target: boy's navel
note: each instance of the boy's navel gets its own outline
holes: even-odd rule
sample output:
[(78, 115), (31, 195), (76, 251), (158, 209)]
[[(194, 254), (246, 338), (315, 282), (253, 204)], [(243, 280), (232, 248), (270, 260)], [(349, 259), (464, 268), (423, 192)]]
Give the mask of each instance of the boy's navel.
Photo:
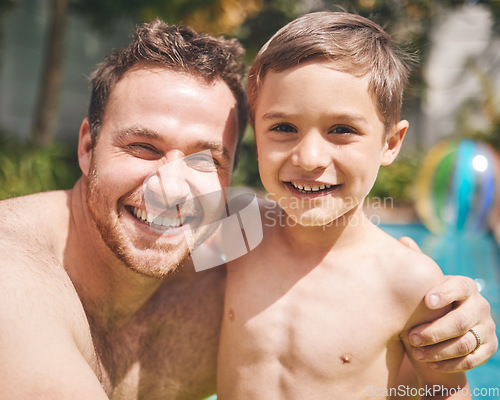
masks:
[(353, 355), (350, 353), (344, 353), (339, 357), (343, 364), (347, 364), (351, 363), (352, 359), (353, 359)]

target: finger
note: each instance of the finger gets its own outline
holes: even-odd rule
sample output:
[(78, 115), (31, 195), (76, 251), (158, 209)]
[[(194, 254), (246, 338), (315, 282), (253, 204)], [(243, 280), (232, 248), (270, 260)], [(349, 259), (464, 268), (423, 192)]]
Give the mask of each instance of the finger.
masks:
[(442, 361), (467, 356), (475, 350), (478, 343), (475, 336), (470, 331), (458, 338), (452, 339), (435, 345), (418, 348), (411, 348), (411, 354), (414, 359), (421, 362)]
[(424, 300), (427, 307), (432, 310), (442, 308), (454, 302), (462, 301), (468, 299), (474, 294), (478, 293), (477, 285), (471, 278), (463, 276), (446, 276), (444, 281), (440, 284), (427, 292)]
[(419, 347), (432, 345), (443, 342), (447, 340), (459, 337), (465, 334), (473, 327), (478, 325), (480, 316), (474, 307), (470, 306), (465, 302), (458, 308), (451, 311), (442, 317), (432, 322), (415, 327), (409, 333), (409, 340), (411, 345), (415, 347)]
[(405, 236), (402, 237), (398, 239), (402, 244), (411, 249), (421, 252), (421, 250), (420, 248), (414, 240), (409, 237)]
[(448, 372), (452, 373), (468, 371), (475, 368), (480, 365), (484, 364), (485, 360), (489, 359), (489, 357), (485, 357), (480, 354), (480, 349), (478, 351), (463, 357), (446, 360), (443, 361), (431, 362), (428, 364), (430, 368), (434, 370), (438, 370), (442, 372)]

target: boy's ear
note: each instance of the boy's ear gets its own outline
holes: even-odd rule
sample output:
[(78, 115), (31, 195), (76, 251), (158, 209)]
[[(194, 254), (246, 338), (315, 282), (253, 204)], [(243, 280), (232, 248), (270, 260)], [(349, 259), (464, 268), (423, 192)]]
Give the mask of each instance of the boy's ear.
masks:
[(84, 118), (81, 125), (79, 133), (78, 154), (78, 159), (80, 168), (82, 172), (87, 177), (89, 172), (91, 162), (93, 146), (92, 145), (92, 141), (89, 122), (88, 118)]
[(258, 155), (257, 144), (255, 138), (255, 128), (252, 120), (250, 119), (252, 118), (248, 118), (248, 123), (251, 127), (254, 133), (254, 149), (256, 157), (257, 161), (258, 159)]
[(384, 149), (382, 154), (381, 165), (388, 165), (392, 163), (397, 156), (401, 148), (402, 143), (407, 130), (409, 126), (408, 121), (402, 120), (397, 123), (392, 130), (388, 135), (385, 141)]

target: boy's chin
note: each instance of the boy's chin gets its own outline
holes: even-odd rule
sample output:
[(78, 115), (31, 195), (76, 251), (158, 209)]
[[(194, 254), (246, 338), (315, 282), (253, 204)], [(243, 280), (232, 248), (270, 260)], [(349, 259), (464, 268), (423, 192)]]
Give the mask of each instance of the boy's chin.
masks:
[(325, 215), (310, 215), (306, 214), (298, 215), (288, 214), (292, 221), (296, 224), (305, 227), (314, 227), (329, 226), (335, 223), (335, 221), (339, 216)]

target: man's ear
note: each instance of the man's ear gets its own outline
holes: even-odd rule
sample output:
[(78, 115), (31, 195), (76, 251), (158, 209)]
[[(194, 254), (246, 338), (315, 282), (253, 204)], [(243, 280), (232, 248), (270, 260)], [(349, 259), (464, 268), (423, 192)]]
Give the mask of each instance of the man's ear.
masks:
[(88, 118), (84, 118), (81, 125), (79, 133), (78, 154), (79, 165), (82, 172), (87, 177), (89, 172), (91, 161), (93, 148), (92, 143), (91, 133)]
[(408, 121), (402, 120), (397, 123), (389, 133), (385, 141), (384, 149), (382, 154), (381, 165), (388, 165), (392, 163), (397, 156), (400, 150), (407, 130), (409, 126)]

